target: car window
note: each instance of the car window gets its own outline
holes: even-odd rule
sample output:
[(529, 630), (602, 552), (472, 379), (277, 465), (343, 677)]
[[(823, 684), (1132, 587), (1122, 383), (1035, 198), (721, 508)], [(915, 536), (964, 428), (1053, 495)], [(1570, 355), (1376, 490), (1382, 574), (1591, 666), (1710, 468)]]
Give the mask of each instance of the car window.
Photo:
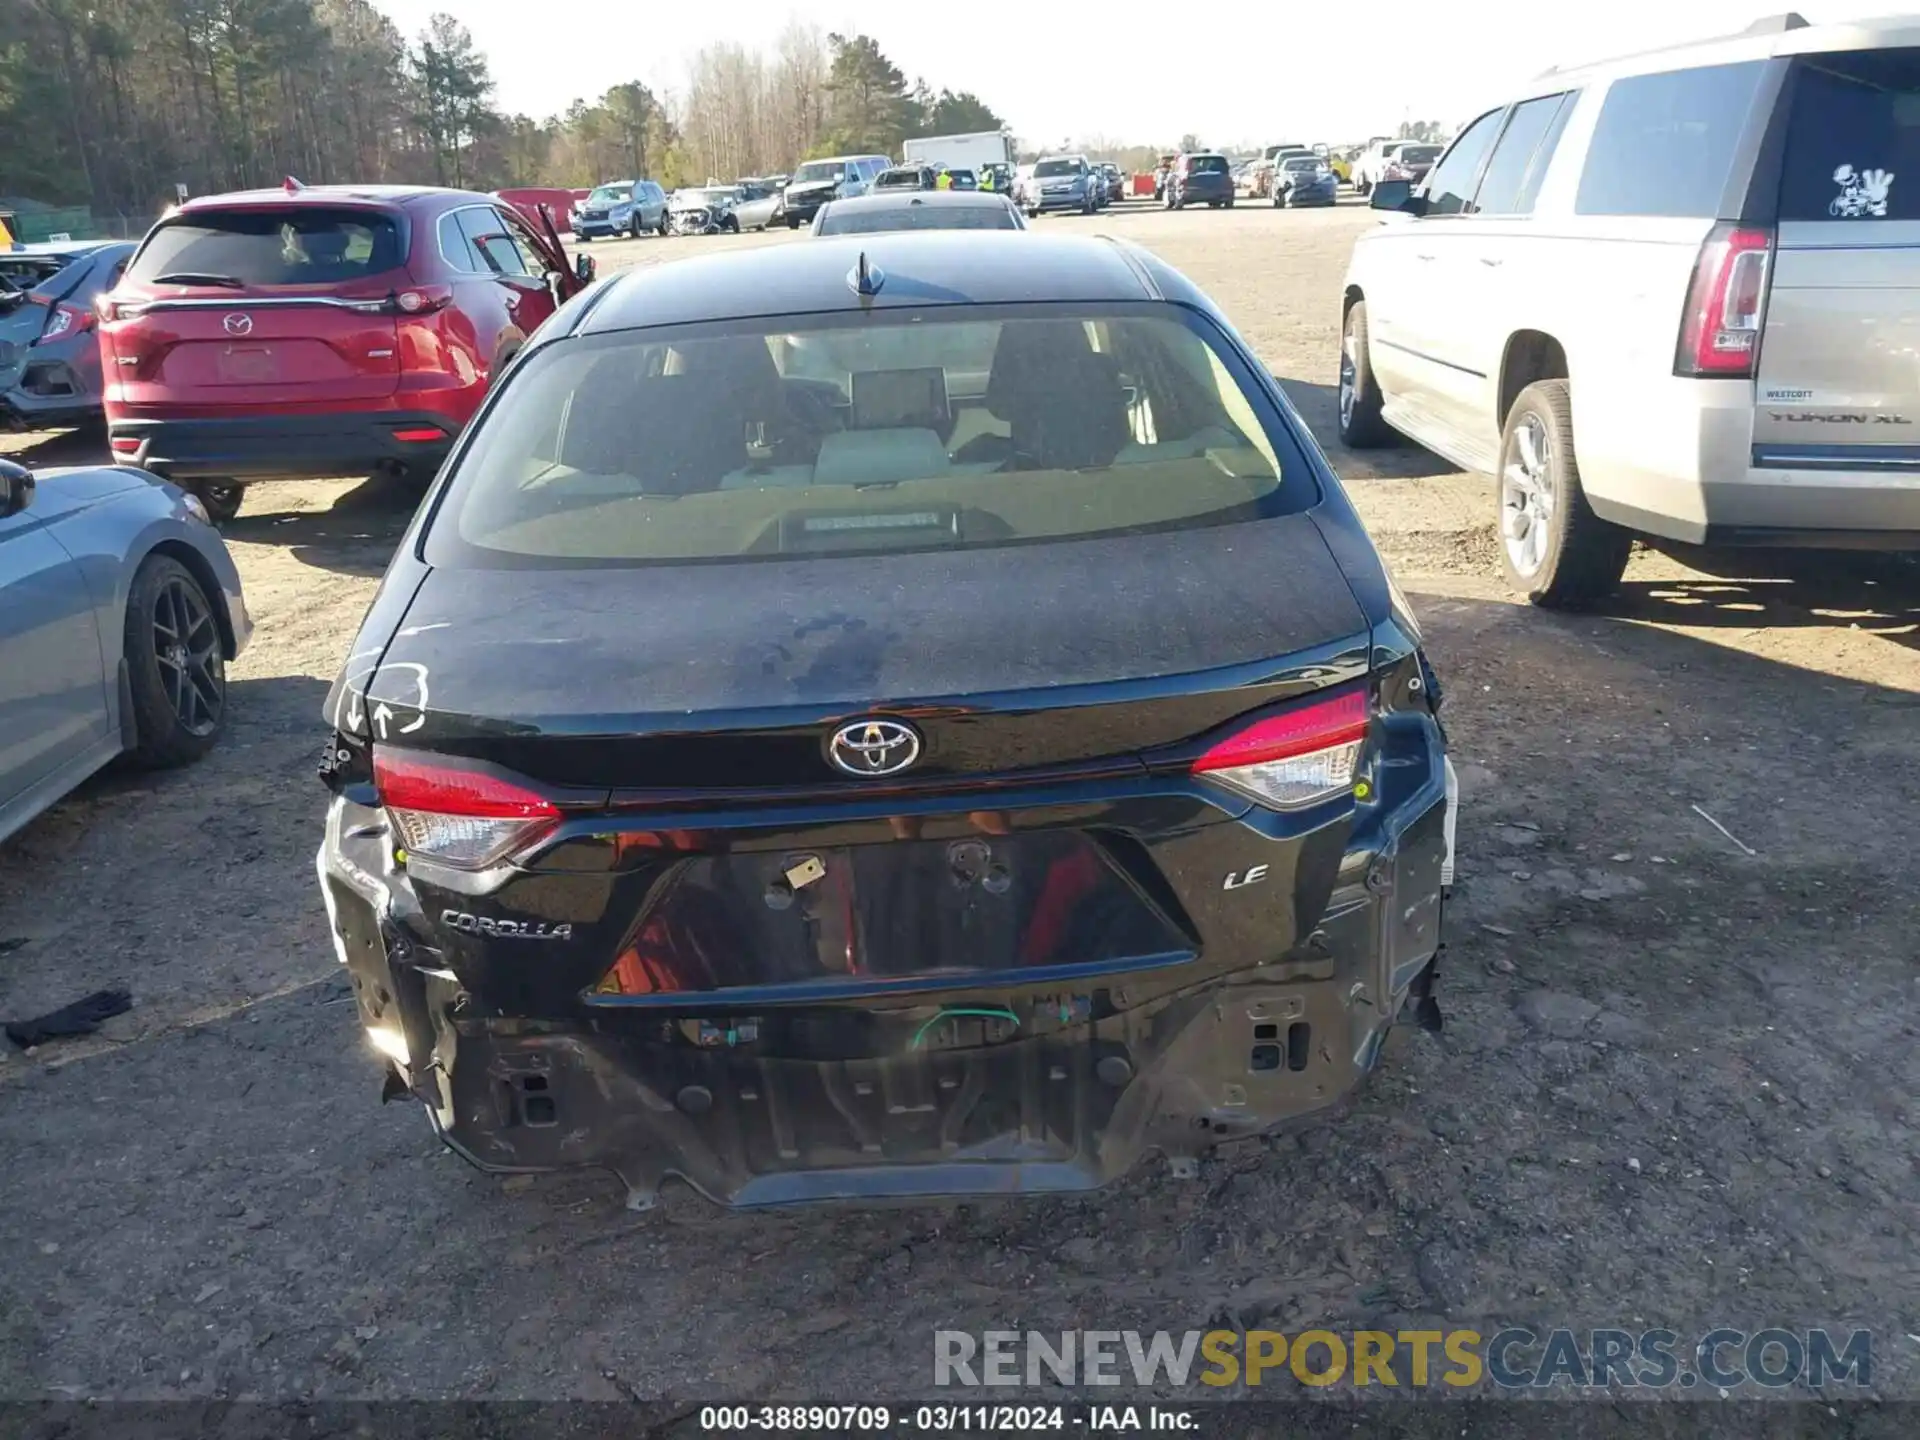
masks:
[(1473, 206), (1477, 212), (1488, 214), (1531, 214), (1535, 197), (1558, 137), (1561, 112), (1569, 97), (1561, 94), (1526, 101), (1514, 108), (1486, 166)]
[[(1467, 210), (1473, 197), (1477, 174), (1495, 135), (1502, 111), (1491, 111), (1477, 119), (1460, 134), (1428, 175), (1424, 187), (1428, 202), (1426, 214), (1430, 216), (1458, 215)], [(1410, 152), (1416, 147), (1405, 147), (1399, 158), (1408, 165), (1426, 162)]]
[(1588, 150), (1575, 205), (1576, 214), (1710, 218), (1716, 213), (1765, 63), (1751, 61), (1630, 77), (1614, 82), (1607, 91)]
[(34, 284), (27, 292), (30, 296), (47, 300), (56, 300), (63, 297), (79, 283), (92, 261), (92, 256), (83, 256), (66, 263)]
[(831, 207), (823, 216), (817, 229), (820, 235), (939, 229), (1019, 229), (1012, 207), (1002, 204), (983, 205), (906, 205), (851, 209), (844, 206)]
[(440, 251), (447, 263), (460, 270), (470, 272), (486, 272), (491, 269), (473, 248), (462, 225), (462, 212), (455, 211), (443, 215), (438, 222), (437, 235)]
[(1191, 167), (1193, 173), (1225, 173), (1229, 167), (1224, 157), (1218, 156), (1198, 156), (1193, 159)]
[(153, 283), (164, 274), (224, 275), (249, 286), (306, 285), (343, 282), (390, 271), (401, 263), (398, 221), (382, 211), (301, 205), (287, 208), (238, 208), (231, 210), (196, 210), (162, 222), (146, 239), (129, 270), (136, 283)]
[(478, 269), (484, 272), (502, 275), (529, 275), (534, 273), (497, 212), (487, 208), (476, 207), (456, 212), (462, 230), (479, 262)]
[(1779, 211), (1780, 220), (1920, 219), (1920, 200), (1911, 181), (1920, 174), (1920, 62), (1920, 50), (1903, 48), (1813, 55), (1802, 60), (1794, 78)]
[(1080, 172), (1078, 164), (1070, 160), (1047, 160), (1036, 163), (1032, 173), (1037, 178), (1056, 178), (1076, 175)]
[[(1007, 307), (887, 311), (807, 321), (806, 328), (782, 332), (779, 320), (675, 331), (624, 331), (530, 351), (474, 434), (425, 540), (427, 563), (472, 566), (797, 559), (818, 554), (979, 547), (1241, 521), (1303, 508), (1318, 498), (1313, 479), (1257, 381), (1204, 320), (1171, 306), (1139, 303), (1117, 307)], [(796, 386), (813, 392), (814, 405), (788, 404)]]

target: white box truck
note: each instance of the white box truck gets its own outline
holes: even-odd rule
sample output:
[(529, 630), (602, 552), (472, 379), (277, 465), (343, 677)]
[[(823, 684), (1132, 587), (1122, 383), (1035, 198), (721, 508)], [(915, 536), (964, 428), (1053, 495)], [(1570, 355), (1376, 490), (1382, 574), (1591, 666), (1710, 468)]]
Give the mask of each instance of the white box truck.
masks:
[(1013, 165), (1014, 151), (1011, 135), (997, 131), (944, 136), (911, 138), (903, 141), (903, 162), (909, 164), (945, 165), (951, 168), (972, 170), (977, 174), (986, 164)]

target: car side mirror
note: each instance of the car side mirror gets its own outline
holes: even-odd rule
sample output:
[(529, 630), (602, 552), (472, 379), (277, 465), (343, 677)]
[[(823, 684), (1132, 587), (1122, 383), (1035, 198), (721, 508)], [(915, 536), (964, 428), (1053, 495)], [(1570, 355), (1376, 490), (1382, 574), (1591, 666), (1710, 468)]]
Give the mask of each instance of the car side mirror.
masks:
[(14, 462), (0, 459), (0, 519), (8, 518), (25, 510), (31, 504), (37, 483), (32, 471)]
[(1382, 180), (1375, 185), (1370, 196), (1370, 208), (1374, 210), (1401, 211), (1417, 214), (1424, 213), (1424, 205), (1415, 201), (1412, 182), (1404, 180)]
[(574, 269), (575, 275), (579, 282), (583, 284), (590, 283), (595, 277), (597, 270), (597, 263), (594, 257), (584, 254), (577, 254), (574, 258)]

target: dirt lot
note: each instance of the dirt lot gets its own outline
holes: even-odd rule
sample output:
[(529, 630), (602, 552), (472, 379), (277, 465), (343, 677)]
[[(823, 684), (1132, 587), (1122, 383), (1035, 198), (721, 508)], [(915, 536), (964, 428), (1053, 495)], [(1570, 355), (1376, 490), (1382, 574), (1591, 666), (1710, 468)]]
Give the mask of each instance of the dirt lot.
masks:
[[(1515, 606), (1497, 580), (1490, 488), (1411, 448), (1356, 463), (1331, 435), (1338, 282), (1363, 210), (1128, 213), (1082, 222), (1147, 242), (1211, 291), (1282, 379), (1340, 468), (1429, 630), (1464, 788), (1460, 871), (1438, 1037), (1405, 1033), (1351, 1117), (1301, 1136), (1221, 1152), (1191, 1181), (1149, 1167), (1100, 1198), (733, 1217), (682, 1193), (651, 1215), (629, 1215), (611, 1179), (489, 1180), (439, 1150), (412, 1109), (377, 1104), (379, 1076), (328, 947), (312, 865), (324, 795), (313, 776), (319, 704), (405, 518), (406, 498), (371, 482), (262, 487), (228, 531), (260, 628), (234, 675), (229, 743), (195, 771), (160, 778), (104, 776), (0, 849), (0, 1014), (31, 1015), (112, 980), (132, 986), (137, 1008), (92, 1042), (0, 1061), (0, 1396), (884, 1397), (927, 1392), (934, 1328), (1476, 1326), (1871, 1327), (1877, 1392), (1920, 1396), (1915, 853), (1920, 833), (1920, 584), (1895, 564), (1636, 555), (1619, 603), (1603, 617), (1556, 618)], [(783, 235), (594, 246), (603, 266), (790, 239)], [(78, 441), (22, 444), (42, 463), (86, 456)]]

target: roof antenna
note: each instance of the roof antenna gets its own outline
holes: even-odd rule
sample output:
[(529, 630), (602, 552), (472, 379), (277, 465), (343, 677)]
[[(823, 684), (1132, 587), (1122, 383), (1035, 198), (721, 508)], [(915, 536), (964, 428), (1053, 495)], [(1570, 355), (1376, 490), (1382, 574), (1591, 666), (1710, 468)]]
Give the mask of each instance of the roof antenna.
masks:
[(299, 192), (306, 187), (296, 178), (289, 175), (284, 179), (283, 186), (284, 191), (289, 195)]
[(878, 266), (870, 266), (864, 248), (859, 254), (855, 269), (847, 277), (850, 287), (863, 298), (870, 298), (878, 293), (885, 280), (884, 273)]

